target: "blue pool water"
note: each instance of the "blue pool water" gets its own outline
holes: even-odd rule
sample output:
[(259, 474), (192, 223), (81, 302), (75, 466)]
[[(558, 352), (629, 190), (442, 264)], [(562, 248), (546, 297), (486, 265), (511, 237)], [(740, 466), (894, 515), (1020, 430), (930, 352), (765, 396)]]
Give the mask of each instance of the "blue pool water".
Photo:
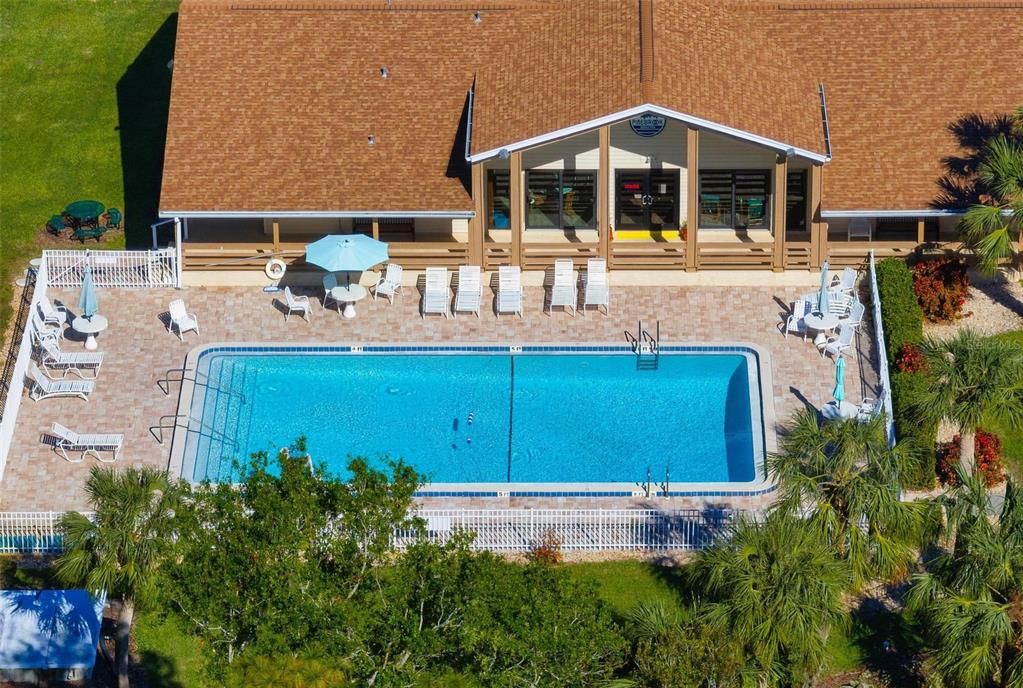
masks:
[(753, 427), (748, 357), (737, 354), (661, 354), (658, 370), (637, 370), (635, 357), (627, 354), (239, 354), (214, 352), (200, 358), (199, 379), (209, 382), (195, 385), (182, 474), (192, 480), (232, 480), (231, 460), (292, 443), (299, 435), (306, 435), (310, 454), (344, 477), (348, 456), (364, 456), (377, 463), (386, 457), (403, 459), (434, 483), (634, 483), (645, 480), (648, 467), (656, 483), (670, 470), (672, 483), (743, 482), (755, 480)]

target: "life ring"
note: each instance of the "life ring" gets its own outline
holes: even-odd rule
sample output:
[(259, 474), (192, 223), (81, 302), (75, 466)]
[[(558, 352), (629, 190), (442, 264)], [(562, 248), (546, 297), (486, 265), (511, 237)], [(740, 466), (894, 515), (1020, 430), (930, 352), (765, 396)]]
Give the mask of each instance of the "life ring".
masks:
[(273, 258), (268, 261), (265, 266), (264, 271), (267, 277), (273, 280), (278, 280), (284, 277), (287, 267), (286, 263), (282, 260), (277, 258)]

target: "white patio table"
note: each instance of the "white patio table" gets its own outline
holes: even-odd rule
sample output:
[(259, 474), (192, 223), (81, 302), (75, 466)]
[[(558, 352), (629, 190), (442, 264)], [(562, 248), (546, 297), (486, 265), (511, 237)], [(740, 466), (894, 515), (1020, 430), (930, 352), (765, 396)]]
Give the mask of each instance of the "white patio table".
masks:
[(804, 322), (807, 327), (818, 332), (814, 339), (814, 344), (819, 348), (823, 347), (827, 341), (826, 332), (834, 329), (839, 323), (839, 319), (836, 314), (828, 313), (809, 313), (804, 318)]
[(343, 318), (354, 318), (356, 314), (354, 305), (356, 301), (363, 299), (368, 295), (368, 290), (364, 287), (358, 284), (353, 284), (345, 286), (338, 286), (331, 289), (330, 292), (331, 297), (345, 305), (342, 311)]
[(109, 323), (106, 317), (95, 313), (90, 319), (83, 316), (78, 316), (74, 318), (71, 325), (72, 329), (79, 333), (87, 335), (84, 346), (88, 350), (96, 350), (98, 346), (96, 340), (95, 335), (107, 328)]

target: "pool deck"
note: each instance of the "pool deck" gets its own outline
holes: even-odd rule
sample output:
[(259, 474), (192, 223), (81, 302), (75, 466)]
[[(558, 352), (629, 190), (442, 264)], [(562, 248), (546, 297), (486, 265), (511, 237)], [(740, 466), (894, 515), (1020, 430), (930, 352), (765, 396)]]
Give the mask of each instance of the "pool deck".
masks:
[[(221, 342), (291, 342), (297, 344), (333, 344), (408, 343), (442, 344), (586, 342), (624, 343), (624, 332), (635, 331), (640, 318), (650, 327), (659, 318), (662, 341), (677, 343), (731, 342), (756, 344), (770, 354), (775, 415), (780, 424), (805, 403), (819, 407), (830, 399), (834, 381), (834, 362), (820, 356), (810, 341), (781, 336), (780, 323), (792, 301), (812, 286), (715, 286), (663, 287), (613, 287), (611, 316), (591, 312), (575, 317), (559, 311), (550, 316), (542, 312), (543, 290), (539, 287), (525, 287), (525, 316), (495, 316), (489, 308), (492, 298), (489, 289), (485, 292), (486, 309), (479, 320), (473, 315), (419, 317), (419, 293), (409, 286), (393, 305), (368, 298), (357, 304), (358, 316), (348, 321), (320, 307), (315, 294), (311, 323), (296, 315), (286, 323), (276, 295), (244, 287), (194, 287), (181, 290), (100, 290), (100, 310), (110, 321), (109, 329), (97, 338), (106, 355), (96, 388), (87, 403), (79, 399), (23, 400), (9, 460), (0, 489), (0, 511), (58, 511), (87, 508), (82, 486), (95, 460), (70, 465), (41, 440), (54, 421), (80, 432), (124, 432), (126, 444), (115, 465), (168, 467), (170, 438), (161, 446), (149, 431), (162, 417), (176, 413), (179, 386), (172, 383), (169, 397), (156, 385), (169, 369), (181, 366), (187, 353), (197, 345)], [(619, 508), (633, 506), (664, 508), (713, 507), (756, 508), (770, 501), (770, 495), (753, 498), (501, 497), (430, 497), (430, 506), (469, 507)], [(847, 357), (846, 395), (855, 404), (864, 396), (875, 396), (874, 350), (869, 320), (865, 320), (856, 338), (857, 353)], [(165, 329), (167, 303), (181, 297), (200, 322), (201, 335), (186, 333), (184, 343)], [(50, 298), (76, 309), (78, 293), (51, 290)], [(82, 338), (69, 329), (63, 347), (67, 351), (80, 351)], [(409, 419), (410, 432), (415, 430), (415, 419)]]

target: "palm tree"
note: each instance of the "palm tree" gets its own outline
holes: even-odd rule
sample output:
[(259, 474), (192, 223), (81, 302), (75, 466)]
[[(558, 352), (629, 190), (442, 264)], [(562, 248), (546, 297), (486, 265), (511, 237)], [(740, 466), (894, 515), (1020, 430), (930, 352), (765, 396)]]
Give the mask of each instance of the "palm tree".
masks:
[(1001, 420), (1009, 424), (1023, 424), (1023, 349), (997, 338), (984, 337), (969, 329), (962, 329), (949, 339), (928, 338), (919, 346), (926, 359), (929, 383), (911, 404), (911, 411), (924, 423), (948, 422), (955, 426), (960, 435), (960, 461), (966, 472), (971, 475), (974, 470), (976, 429), (988, 418)]
[(716, 631), (738, 643), (754, 669), (762, 686), (780, 682), (800, 684), (814, 677), (823, 665), (829, 633), (844, 620), (842, 599), (852, 580), (847, 563), (839, 559), (817, 531), (801, 521), (776, 511), (761, 524), (744, 519), (737, 522), (730, 537), (698, 553), (692, 569), (694, 587), (706, 599), (701, 618)]
[(920, 541), (925, 512), (923, 502), (902, 502), (898, 496), (910, 466), (920, 458), (915, 446), (903, 442), (890, 449), (888, 444), (884, 417), (880, 415), (868, 422), (847, 421), (824, 422), (815, 410), (803, 409), (795, 414), (793, 422), (783, 430), (779, 453), (768, 458), (767, 473), (777, 478), (779, 499), (773, 508), (792, 516), (801, 515), (807, 517), (808, 524), (850, 564), (858, 584), (880, 577), (890, 579), (905, 576), (916, 555), (915, 549)]
[(984, 273), (993, 273), (1002, 259), (1013, 255), (1013, 241), (1019, 241), (1023, 251), (1023, 105), (1015, 111), (1015, 133), (1010, 136), (1002, 134), (988, 142), (982, 152), (982, 160), (977, 169), (977, 177), (987, 191), (986, 202), (971, 206), (964, 215), (962, 225), (964, 242), (976, 251), (979, 258), (979, 266)]
[(961, 485), (939, 501), (946, 514), (946, 527), (940, 554), (929, 564), (928, 571), (915, 577), (908, 598), (909, 608), (921, 614), (933, 643), (934, 666), (949, 685), (976, 688), (992, 685), (1017, 687), (1023, 685), (1023, 497), (1011, 479), (1007, 485), (1004, 501), (997, 519), (991, 518), (988, 492), (982, 480), (960, 469)]
[(102, 590), (121, 599), (121, 608), (116, 627), (116, 645), (118, 684), (120, 688), (128, 688), (128, 655), (129, 637), (136, 607), (153, 594), (159, 568), (175, 534), (175, 511), (180, 505), (181, 490), (165, 473), (149, 468), (128, 468), (121, 472), (97, 466), (91, 471), (85, 487), (94, 514), (93, 518), (74, 512), (68, 513), (61, 522), (65, 551), (56, 563), (56, 575), (66, 585), (83, 587), (90, 590)]

